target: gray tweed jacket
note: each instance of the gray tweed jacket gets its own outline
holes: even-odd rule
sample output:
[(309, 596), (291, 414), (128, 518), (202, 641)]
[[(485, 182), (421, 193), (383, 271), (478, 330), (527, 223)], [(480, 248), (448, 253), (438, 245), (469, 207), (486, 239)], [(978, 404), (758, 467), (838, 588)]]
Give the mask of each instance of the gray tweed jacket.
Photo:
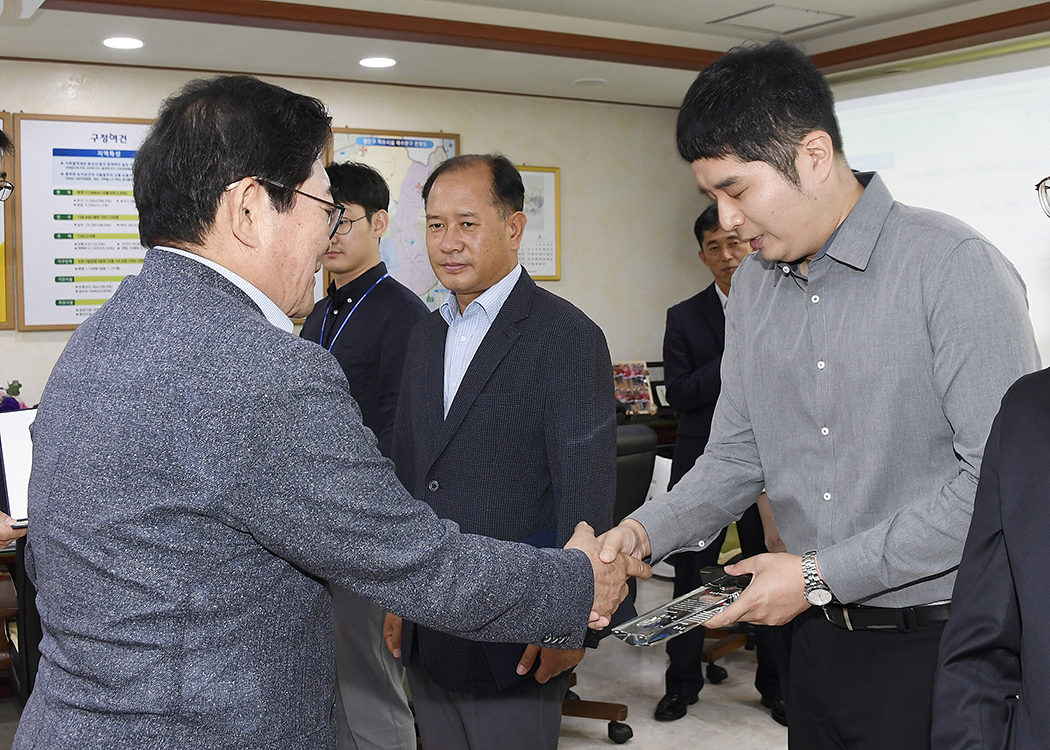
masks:
[(592, 575), (586, 558), (577, 551), (539, 550), (463, 534), (406, 493), (360, 420), (338, 362), (320, 347), (271, 326), (250, 299), (223, 277), (193, 260), (157, 250), (148, 252), (140, 275), (126, 279), (111, 300), (75, 332), (48, 381), (36, 420), (30, 498), (31, 532), (27, 567), (36, 583), (44, 633), (39, 676), (13, 748), (205, 748), (334, 748), (330, 601), (323, 582), (329, 579), (408, 619), (475, 639), (582, 642), (592, 597)]

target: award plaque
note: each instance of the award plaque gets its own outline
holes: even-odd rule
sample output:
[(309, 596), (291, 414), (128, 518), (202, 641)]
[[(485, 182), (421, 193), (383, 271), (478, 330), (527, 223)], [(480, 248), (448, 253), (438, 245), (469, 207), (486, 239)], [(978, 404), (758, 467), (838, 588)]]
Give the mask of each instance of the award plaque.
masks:
[(750, 581), (751, 575), (730, 576), (723, 573), (699, 588), (666, 604), (613, 628), (612, 633), (629, 645), (638, 646), (652, 646), (686, 632), (702, 624), (734, 602)]

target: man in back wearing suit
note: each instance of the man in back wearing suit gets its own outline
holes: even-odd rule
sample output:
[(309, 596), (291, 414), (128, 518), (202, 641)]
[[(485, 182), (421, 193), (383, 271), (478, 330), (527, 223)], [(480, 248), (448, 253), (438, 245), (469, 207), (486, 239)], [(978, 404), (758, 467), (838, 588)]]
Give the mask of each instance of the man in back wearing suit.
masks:
[[(674, 449), (670, 482), (672, 488), (703, 452), (709, 437), (714, 408), (721, 390), (720, 368), (725, 341), (725, 309), (734, 272), (751, 247), (741, 240), (736, 230), (725, 230), (719, 225), (717, 204), (711, 204), (693, 224), (701, 261), (714, 276), (714, 282), (702, 292), (668, 309), (663, 351), (667, 396), (671, 406), (681, 413)], [(700, 627), (667, 642), (669, 665), (665, 675), (666, 692), (653, 714), (658, 721), (674, 721), (686, 715), (688, 705), (696, 703), (704, 682), (702, 658), (706, 628)], [(785, 726), (787, 722), (777, 665), (786, 662), (787, 653), (768, 627), (756, 626), (756, 653), (758, 661), (755, 684), (765, 706), (771, 709), (773, 719)], [(700, 552), (680, 552), (667, 560), (675, 567), (674, 597), (682, 596), (702, 585), (701, 569), (716, 564), (726, 533), (724, 529), (716, 541)], [(767, 551), (759, 503), (769, 504), (764, 495), (736, 522), (743, 555), (750, 557)]]
[(620, 565), (599, 562), (597, 541), (583, 525), (570, 542), (586, 550), (541, 550), (462, 533), (406, 493), (365, 427), (337, 362), (314, 344), (293, 335), (290, 317), (306, 315), (313, 305), (314, 275), (344, 210), (333, 202), (320, 157), (330, 140), (330, 120), (322, 102), (243, 75), (191, 82), (166, 102), (135, 158), (134, 191), (146, 253), (140, 274), (126, 278), (108, 302), (75, 331), (48, 380), (35, 422), (27, 573), (35, 580), (43, 629), (40, 669), (13, 746), (18, 749), (331, 750), (335, 742), (331, 607), (325, 581), (334, 582), (393, 612), (459, 635), (497, 640), (543, 640), (570, 648), (582, 645), (588, 621), (603, 626), (626, 588)]
[[(301, 337), (319, 343), (335, 356), (345, 374), (365, 425), (376, 435), (380, 452), (389, 458), (396, 405), (409, 331), (429, 311), (415, 293), (391, 277), (380, 257), (380, 241), (388, 226), (389, 189), (383, 177), (369, 165), (348, 162), (326, 166), (334, 201), (345, 207), (344, 215), (321, 262), (333, 277), (326, 297), (318, 302), (304, 323)], [(337, 725), (340, 750), (414, 750), (416, 745), (414, 723), (403, 685), (404, 668), (383, 645), (384, 611), (338, 585), (331, 586), (334, 621), (335, 653), (338, 680), (337, 705), (340, 715)]]
[[(439, 309), (412, 331), (397, 414), (393, 455), (399, 476), (412, 494), (430, 504), (438, 516), (457, 522), (464, 531), (545, 546), (562, 543), (578, 520), (587, 520), (599, 531), (611, 525), (615, 488), (615, 406), (610, 356), (602, 331), (574, 306), (538, 287), (519, 264), (517, 254), (526, 222), (523, 184), (516, 167), (503, 155), (467, 155), (443, 162), (430, 176), (423, 189), (427, 219), (427, 250), (437, 277), (452, 292)], [(583, 652), (524, 646), (486, 647), (406, 621), (398, 648), (403, 649), (422, 742), (428, 750), (537, 749), (556, 748), (570, 669), (582, 659)], [(539, 654), (536, 674), (523, 676)]]

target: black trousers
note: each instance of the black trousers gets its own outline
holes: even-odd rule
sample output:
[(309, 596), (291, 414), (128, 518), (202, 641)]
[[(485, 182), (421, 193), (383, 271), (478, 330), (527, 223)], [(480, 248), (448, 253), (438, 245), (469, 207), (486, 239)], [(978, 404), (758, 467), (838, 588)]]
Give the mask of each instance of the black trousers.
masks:
[(819, 608), (812, 608), (795, 618), (791, 655), (791, 703), (789, 713), (789, 750), (929, 750), (930, 744), (933, 681), (943, 623), (907, 633), (876, 631), (849, 632), (828, 622)]
[[(790, 626), (775, 627), (755, 626), (755, 639), (757, 662), (755, 687), (762, 696), (770, 700), (786, 699), (787, 676), (790, 647)], [(665, 674), (666, 692), (690, 701), (702, 689), (704, 682), (702, 657), (706, 628), (698, 627), (667, 642), (669, 666)], [(672, 556), (668, 561), (675, 567), (674, 597), (682, 596), (702, 585), (700, 569), (716, 564), (726, 533), (724, 529), (716, 542), (702, 552), (685, 552)], [(757, 505), (752, 505), (736, 524), (744, 557), (750, 557), (765, 552), (764, 535)]]

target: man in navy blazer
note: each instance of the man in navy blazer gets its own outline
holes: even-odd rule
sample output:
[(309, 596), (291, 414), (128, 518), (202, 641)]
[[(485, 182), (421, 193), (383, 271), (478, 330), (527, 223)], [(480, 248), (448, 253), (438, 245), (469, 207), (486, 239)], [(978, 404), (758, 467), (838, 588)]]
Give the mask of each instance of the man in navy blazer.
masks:
[(111, 299), (73, 334), (45, 388), (35, 425), (27, 570), (35, 580), (43, 629), (40, 670), (16, 736), (14, 748), (284, 749), (332, 750), (334, 674), (330, 599), (324, 581), (337, 583), (394, 612), (459, 635), (500, 640), (542, 640), (568, 647), (580, 646), (592, 607), (596, 626), (614, 609), (623, 582), (614, 567), (597, 561), (598, 544), (583, 527), (573, 540), (588, 550), (540, 550), (465, 534), (407, 494), (364, 426), (337, 361), (321, 348), (292, 334), (290, 316), (304, 316), (313, 304), (313, 276), (341, 217), (319, 158), (330, 140), (330, 120), (321, 102), (251, 78), (238, 76), (191, 82), (165, 105), (135, 159), (134, 176), (142, 242), (149, 246), (140, 275), (126, 278)]
[[(933, 750), (983, 750), (988, 749), (1035, 750), (1050, 747), (1050, 720), (1046, 717), (1050, 698), (1050, 638), (1046, 637), (1050, 608), (1046, 579), (1050, 566), (1047, 502), (1050, 485), (1050, 369), (1023, 376), (1006, 393), (986, 444), (970, 527), (952, 596), (952, 611), (941, 638), (935, 687), (932, 741)], [(1050, 177), (1036, 185), (1044, 211), (1050, 217)]]
[[(452, 291), (442, 308), (413, 328), (395, 422), (393, 458), (400, 478), (414, 496), (427, 502), (440, 517), (456, 521), (463, 530), (495, 538), (543, 545), (562, 544), (578, 521), (585, 520), (601, 531), (611, 526), (615, 487), (615, 405), (610, 357), (602, 331), (573, 305), (538, 287), (518, 263), (517, 252), (526, 221), (521, 176), (507, 157), (468, 155), (441, 163), (425, 184), (428, 254), (439, 280)], [(569, 669), (579, 662), (584, 652), (518, 646), (485, 647), (427, 626), (405, 622), (402, 644), (421, 738), (428, 750), (556, 748)], [(538, 656), (537, 674), (522, 677)]]
[(701, 261), (715, 277), (713, 283), (696, 295), (668, 309), (663, 349), (668, 400), (680, 415), (676, 436), (670, 482), (672, 486), (690, 469), (707, 444), (715, 405), (721, 390), (720, 366), (725, 344), (725, 321), (724, 306), (730, 292), (732, 275), (742, 259), (750, 252), (750, 247), (741, 241), (736, 231), (724, 231), (718, 224), (717, 205), (712, 204), (696, 219), (694, 233), (700, 248), (698, 254)]

